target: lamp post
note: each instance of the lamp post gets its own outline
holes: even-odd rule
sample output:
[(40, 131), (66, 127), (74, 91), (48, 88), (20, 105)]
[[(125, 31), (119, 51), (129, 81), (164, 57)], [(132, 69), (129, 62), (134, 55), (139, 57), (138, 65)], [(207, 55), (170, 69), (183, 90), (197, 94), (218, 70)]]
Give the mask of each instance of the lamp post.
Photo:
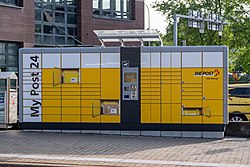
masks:
[(144, 2), (145, 7), (146, 6), (148, 13), (148, 28), (150, 31), (150, 11), (148, 5)]

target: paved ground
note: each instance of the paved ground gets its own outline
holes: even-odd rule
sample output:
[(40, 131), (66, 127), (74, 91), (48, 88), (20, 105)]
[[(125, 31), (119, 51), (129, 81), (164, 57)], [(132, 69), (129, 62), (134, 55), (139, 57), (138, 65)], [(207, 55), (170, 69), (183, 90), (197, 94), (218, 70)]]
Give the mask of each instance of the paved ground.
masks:
[(47, 133), (12, 131), (0, 131), (0, 167), (9, 164), (13, 164), (7, 166), (19, 165), (28, 166), (31, 164), (38, 166), (111, 166), (171, 166), (175, 167), (180, 166), (204, 166), (235, 167), (239, 166), (246, 167), (250, 167), (250, 138), (226, 138), (221, 140), (189, 138), (174, 138), (162, 137), (118, 136), (98, 135), (76, 134)]

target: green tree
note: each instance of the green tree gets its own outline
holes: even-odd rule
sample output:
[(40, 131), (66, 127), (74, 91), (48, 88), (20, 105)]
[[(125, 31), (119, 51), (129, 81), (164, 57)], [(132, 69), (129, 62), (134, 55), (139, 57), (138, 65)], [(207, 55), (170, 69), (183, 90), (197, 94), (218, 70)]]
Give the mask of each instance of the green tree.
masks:
[(204, 13), (213, 13), (220, 14), (222, 17), (228, 24), (224, 27), (222, 36), (218, 36), (218, 32), (206, 29), (204, 34), (199, 33), (199, 29), (191, 28), (187, 26), (187, 19), (180, 19), (178, 25), (178, 45), (182, 45), (179, 43), (183, 40), (186, 40), (187, 45), (225, 45), (229, 47), (229, 56), (230, 72), (239, 71), (243, 72), (250, 73), (250, 0), (173, 0), (161, 1), (157, 0), (153, 6), (156, 10), (162, 12), (169, 24), (168, 33), (161, 36), (165, 45), (173, 45), (173, 18), (172, 20), (174, 14), (180, 14), (187, 15), (189, 9), (202, 11)]

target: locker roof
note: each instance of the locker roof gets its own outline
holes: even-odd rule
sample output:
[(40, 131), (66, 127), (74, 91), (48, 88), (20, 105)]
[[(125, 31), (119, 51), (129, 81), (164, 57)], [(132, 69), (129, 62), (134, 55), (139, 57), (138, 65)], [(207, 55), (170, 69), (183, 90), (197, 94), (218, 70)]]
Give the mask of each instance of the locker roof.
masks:
[(102, 46), (105, 46), (105, 42), (120, 42), (122, 47), (123, 45), (124, 47), (124, 42), (133, 42), (137, 41), (141, 42), (141, 46), (143, 46), (143, 42), (154, 41), (160, 42), (160, 43), (162, 47), (162, 42), (161, 38), (159, 34), (156, 30), (144, 30), (138, 29), (136, 30), (94, 30), (94, 32), (97, 36), (99, 40), (102, 44)]

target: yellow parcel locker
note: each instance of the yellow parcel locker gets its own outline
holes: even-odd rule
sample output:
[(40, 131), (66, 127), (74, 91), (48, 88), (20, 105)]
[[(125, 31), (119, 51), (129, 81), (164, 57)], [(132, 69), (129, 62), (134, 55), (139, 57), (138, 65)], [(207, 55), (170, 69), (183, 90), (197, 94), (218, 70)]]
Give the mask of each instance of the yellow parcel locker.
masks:
[(120, 69), (115, 69), (116, 68), (112, 69), (101, 69), (101, 99), (110, 99), (119, 100), (120, 98)]

